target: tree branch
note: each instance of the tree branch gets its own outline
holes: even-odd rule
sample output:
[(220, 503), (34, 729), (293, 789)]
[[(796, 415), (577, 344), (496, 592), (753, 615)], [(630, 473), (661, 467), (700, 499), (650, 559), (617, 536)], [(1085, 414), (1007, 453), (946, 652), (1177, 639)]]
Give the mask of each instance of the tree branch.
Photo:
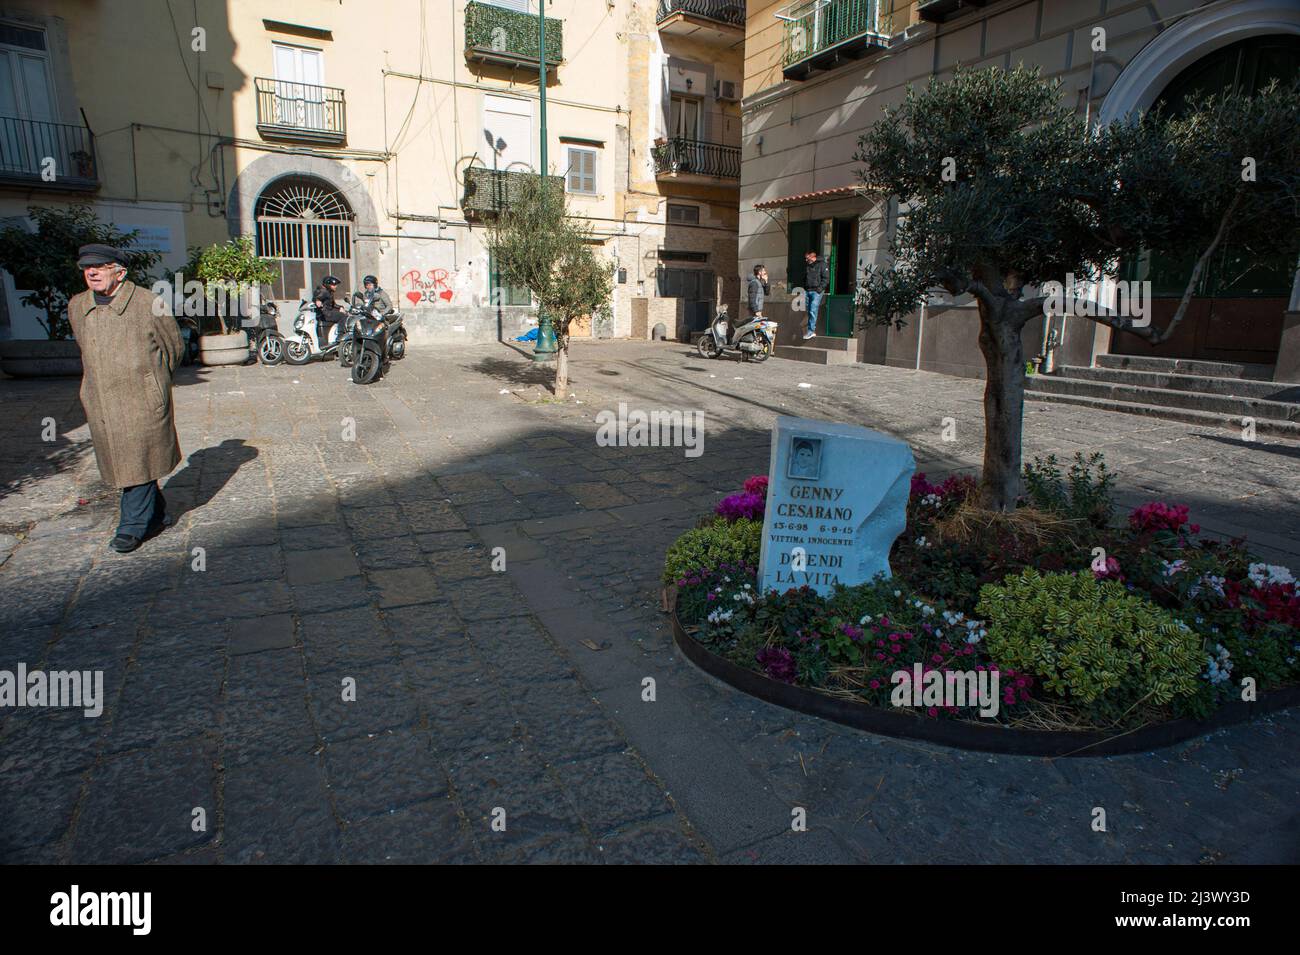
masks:
[(1163, 331), (1152, 326), (1132, 327), (1132, 318), (1113, 316), (1090, 316), (1094, 320), (1111, 327), (1138, 336), (1153, 345), (1158, 345), (1169, 339), (1186, 314), (1193, 294), (1207, 263), (1226, 235), (1230, 222), (1244, 195), (1244, 186), (1240, 186), (1224, 213), (1214, 238), (1197, 260), (1175, 313)]

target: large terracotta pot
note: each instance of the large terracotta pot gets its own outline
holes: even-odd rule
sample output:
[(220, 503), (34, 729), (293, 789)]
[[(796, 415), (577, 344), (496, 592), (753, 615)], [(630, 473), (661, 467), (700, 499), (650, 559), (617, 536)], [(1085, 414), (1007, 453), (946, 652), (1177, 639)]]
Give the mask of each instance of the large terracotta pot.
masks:
[(27, 340), (0, 341), (0, 370), (11, 377), (22, 378), (65, 376), (81, 376), (83, 372), (79, 346), (75, 341)]

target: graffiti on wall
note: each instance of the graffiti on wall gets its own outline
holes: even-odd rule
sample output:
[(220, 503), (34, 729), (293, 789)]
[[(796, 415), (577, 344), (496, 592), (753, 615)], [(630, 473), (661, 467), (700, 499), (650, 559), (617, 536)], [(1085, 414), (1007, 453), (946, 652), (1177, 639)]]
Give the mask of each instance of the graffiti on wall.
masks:
[(476, 292), (477, 267), (474, 261), (470, 260), (459, 270), (436, 267), (424, 269), (410, 269), (403, 272), (400, 279), (400, 289), (402, 296), (410, 307), (429, 307), (441, 305), (477, 305), (479, 296)]

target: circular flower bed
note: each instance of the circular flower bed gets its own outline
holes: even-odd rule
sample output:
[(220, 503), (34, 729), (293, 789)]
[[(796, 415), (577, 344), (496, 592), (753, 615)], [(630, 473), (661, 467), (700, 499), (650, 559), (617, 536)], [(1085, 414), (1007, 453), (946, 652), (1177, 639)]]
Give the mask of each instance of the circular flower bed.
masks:
[(757, 572), (767, 479), (756, 476), (668, 549), (663, 579), (677, 590), (676, 620), (690, 656), (793, 690), (759, 694), (815, 712), (823, 703), (789, 703), (795, 689), (836, 703), (821, 715), (888, 712), (891, 719), (944, 721), (1047, 734), (1102, 740), (1180, 721), (1186, 736), (1248, 708), (1266, 690), (1275, 705), (1296, 695), (1300, 676), (1300, 596), (1290, 570), (1254, 558), (1241, 540), (1222, 542), (1200, 537), (1186, 506), (1154, 501), (1137, 508), (1123, 521), (1115, 521), (1109, 496), (1114, 478), (1096, 455), (1077, 459), (1066, 474), (1052, 457), (1025, 467), (1026, 496), (1015, 513), (988, 512), (975, 505), (973, 479), (956, 476), (934, 485), (921, 473), (913, 478), (905, 528), (889, 557), (895, 576), (819, 594), (810, 587), (760, 593)]

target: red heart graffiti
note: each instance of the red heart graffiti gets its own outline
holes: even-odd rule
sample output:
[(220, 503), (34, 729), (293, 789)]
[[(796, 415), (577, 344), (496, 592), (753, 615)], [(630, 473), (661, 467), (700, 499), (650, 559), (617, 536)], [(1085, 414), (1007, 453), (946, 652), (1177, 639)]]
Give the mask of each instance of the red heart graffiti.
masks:
[(414, 304), (418, 304), (421, 300), (423, 294), (415, 290), (410, 292), (406, 293), (406, 297)]
[(450, 301), (454, 294), (452, 290), (448, 289), (440, 292), (439, 294), (442, 299), (446, 301)]

